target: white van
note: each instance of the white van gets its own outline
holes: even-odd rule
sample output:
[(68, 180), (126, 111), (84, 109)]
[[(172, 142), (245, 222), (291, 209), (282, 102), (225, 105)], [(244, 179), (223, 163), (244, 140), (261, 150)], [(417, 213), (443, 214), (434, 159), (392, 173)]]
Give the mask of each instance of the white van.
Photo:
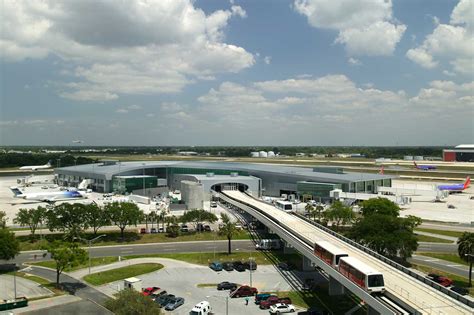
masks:
[(206, 315), (210, 314), (211, 310), (211, 307), (209, 302), (205, 301), (201, 301), (200, 303), (196, 304), (193, 308), (190, 313), (190, 315)]

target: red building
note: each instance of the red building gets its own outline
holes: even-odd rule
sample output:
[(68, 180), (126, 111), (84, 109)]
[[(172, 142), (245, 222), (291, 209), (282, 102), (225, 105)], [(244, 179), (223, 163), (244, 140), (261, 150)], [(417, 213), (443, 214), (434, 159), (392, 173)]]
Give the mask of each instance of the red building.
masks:
[(443, 152), (443, 160), (445, 161), (452, 162), (456, 161), (461, 162), (474, 162), (474, 144), (462, 144), (464, 145), (459, 145), (457, 146), (453, 149), (444, 149)]

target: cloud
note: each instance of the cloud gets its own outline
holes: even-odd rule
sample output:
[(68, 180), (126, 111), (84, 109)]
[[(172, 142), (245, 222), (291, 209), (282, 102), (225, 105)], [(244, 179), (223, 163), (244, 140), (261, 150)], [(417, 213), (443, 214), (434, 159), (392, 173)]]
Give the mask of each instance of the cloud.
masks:
[(266, 65), (267, 63), (267, 65), (271, 63), (271, 61), (272, 57), (270, 56), (265, 56), (263, 60)]
[(465, 74), (472, 74), (474, 70), (473, 62), (474, 54), (474, 31), (473, 2), (470, 0), (461, 0), (453, 10), (449, 24), (436, 24), (435, 28), (431, 34), (427, 35), (422, 44), (407, 51), (406, 56), (412, 61), (425, 68), (430, 69), (436, 68), (441, 60), (447, 60), (455, 72)]
[(122, 114), (128, 113), (129, 111), (129, 110), (121, 108), (122, 109), (117, 109), (116, 112)]
[(348, 60), (349, 64), (354, 66), (358, 66), (362, 65), (361, 61), (352, 57), (351, 56)]
[(391, 0), (335, 0), (331, 1), (321, 0), (295, 0), (294, 5), (294, 9), (299, 13), (306, 16), (310, 25), (317, 28), (335, 30), (339, 32), (335, 42), (345, 45), (347, 52), (352, 55), (385, 56), (392, 55), (398, 43), (406, 30), (406, 26), (396, 21), (392, 15), (392, 4)]
[(5, 0), (0, 15), (4, 28), (0, 36), (0, 50), (4, 59), (11, 62), (18, 62), (29, 58), (38, 59), (53, 55), (64, 61), (61, 65), (65, 68), (74, 81), (63, 85), (58, 92), (60, 96), (78, 101), (104, 102), (116, 99), (123, 94), (142, 95), (180, 92), (185, 86), (202, 79), (212, 79), (220, 73), (236, 73), (255, 64), (254, 56), (241, 47), (225, 43), (225, 30), (232, 17), (246, 18), (246, 11), (239, 6), (233, 5), (230, 9), (213, 11), (207, 14), (190, 0), (163, 1), (159, 0), (139, 1), (88, 0), (59, 2), (47, 0), (43, 1), (21, 1)]

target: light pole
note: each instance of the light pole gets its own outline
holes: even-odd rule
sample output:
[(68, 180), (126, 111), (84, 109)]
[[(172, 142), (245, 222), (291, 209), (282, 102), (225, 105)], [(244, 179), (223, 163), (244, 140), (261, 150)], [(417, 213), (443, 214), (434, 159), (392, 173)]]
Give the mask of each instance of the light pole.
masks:
[(87, 242), (88, 244), (89, 263), (88, 272), (89, 276), (91, 273), (91, 257), (90, 253), (92, 241), (93, 242), (97, 240), (102, 237), (107, 236), (104, 234), (102, 234), (90, 240), (85, 239), (81, 237), (74, 237), (76, 238)]
[(250, 287), (252, 287), (252, 274), (253, 262), (254, 258), (253, 257), (249, 257), (249, 273)]

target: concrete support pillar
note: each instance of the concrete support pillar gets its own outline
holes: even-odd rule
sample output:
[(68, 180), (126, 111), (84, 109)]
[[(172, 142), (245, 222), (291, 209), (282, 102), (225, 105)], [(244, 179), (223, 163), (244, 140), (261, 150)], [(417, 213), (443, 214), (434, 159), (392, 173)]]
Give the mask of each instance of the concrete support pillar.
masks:
[(367, 305), (367, 315), (380, 315), (380, 313), (378, 312), (369, 305)]
[(314, 271), (314, 269), (315, 269), (311, 260), (304, 256), (303, 257), (302, 270), (305, 271)]
[(329, 277), (329, 295), (332, 296), (343, 295), (344, 293), (344, 286), (339, 282), (335, 279), (330, 276)]
[(294, 248), (289, 246), (290, 245), (285, 242), (284, 241), (283, 252), (285, 254), (292, 254), (297, 252)]

